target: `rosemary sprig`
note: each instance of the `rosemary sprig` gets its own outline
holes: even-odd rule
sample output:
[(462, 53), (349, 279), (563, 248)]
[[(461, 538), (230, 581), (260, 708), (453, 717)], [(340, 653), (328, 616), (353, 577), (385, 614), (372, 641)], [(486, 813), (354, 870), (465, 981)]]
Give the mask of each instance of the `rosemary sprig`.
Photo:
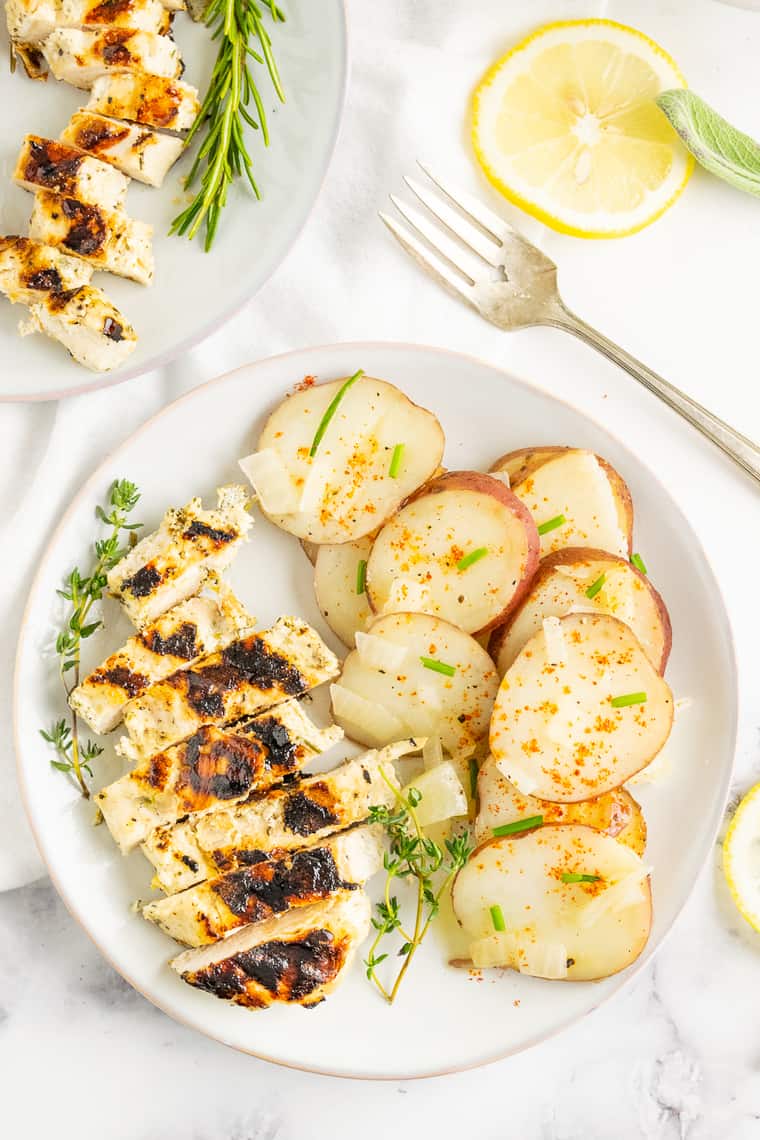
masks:
[[(377, 917), (371, 920), (376, 933), (365, 960), (366, 974), (389, 1004), (393, 1003), (410, 964), (440, 908), (441, 901), (455, 874), (466, 862), (473, 849), (467, 834), (445, 840), (445, 851), (424, 833), (415, 810), (423, 795), (413, 787), (403, 795), (381, 770), (381, 775), (393, 792), (396, 808), (376, 804), (370, 810), (370, 822), (381, 824), (386, 831), (390, 848), (384, 858), (386, 882), (383, 900), (377, 904)], [(404, 961), (392, 984), (387, 987), (378, 976), (377, 967), (389, 957), (388, 952), (377, 953), (382, 940), (397, 931), (404, 941), (397, 953)], [(416, 901), (414, 927), (408, 932), (402, 923), (398, 898), (391, 893), (394, 879), (416, 880)], [(443, 870), (443, 878), (436, 887), (435, 876)]]
[(277, 97), (283, 102), (285, 97), (271, 46), (271, 39), (262, 19), (266, 9), (274, 22), (284, 22), (285, 16), (274, 0), (210, 0), (203, 19), (212, 30), (212, 38), (219, 41), (218, 55), (207, 91), (198, 116), (185, 141), (186, 148), (202, 131), (205, 135), (185, 182), (187, 188), (192, 187), (203, 167), (199, 188), (191, 204), (174, 219), (169, 232), (194, 238), (205, 219), (205, 250), (211, 249), (230, 184), (238, 177), (246, 177), (256, 198), (261, 198), (254, 176), (252, 162), (244, 137), (244, 124), (260, 131), (265, 147), (269, 142), (269, 131), (262, 98), (253, 76), (249, 58), (266, 67)]
[[(56, 649), (59, 659), (59, 671), (67, 699), (79, 683), (81, 642), (93, 635), (102, 624), (101, 619), (89, 620), (93, 605), (101, 599), (107, 584), (107, 575), (129, 549), (120, 545), (121, 533), (136, 531), (142, 524), (128, 522), (128, 516), (139, 500), (140, 494), (135, 484), (125, 480), (117, 480), (112, 485), (109, 495), (109, 512), (98, 506), (96, 512), (98, 519), (111, 528), (106, 537), (96, 540), (94, 546), (95, 561), (90, 573), (85, 576), (76, 566), (69, 574), (62, 589), (56, 592), (71, 605), (64, 626), (56, 638)], [(70, 710), (69, 721), (62, 719), (54, 723), (49, 730), (40, 729), (41, 737), (55, 749), (58, 759), (50, 762), (55, 769), (74, 775), (84, 798), (90, 798), (83, 772), (92, 777), (91, 763), (104, 749), (91, 739), (80, 743), (76, 711)]]

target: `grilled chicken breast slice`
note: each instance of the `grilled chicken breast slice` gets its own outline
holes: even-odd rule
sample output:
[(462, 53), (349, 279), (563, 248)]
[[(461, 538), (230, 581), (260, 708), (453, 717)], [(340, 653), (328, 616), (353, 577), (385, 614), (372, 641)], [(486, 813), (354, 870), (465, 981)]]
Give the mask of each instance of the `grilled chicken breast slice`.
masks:
[(171, 15), (159, 0), (6, 0), (6, 15), (9, 35), (12, 41), (20, 41), (28, 45), (38, 45), (57, 28), (73, 28), (92, 29), (100, 27), (121, 28), (167, 34), (171, 28)]
[(219, 649), (254, 628), (254, 620), (228, 587), (220, 583), (218, 593), (190, 598), (168, 611), (129, 640), (82, 681), (70, 695), (69, 704), (95, 732), (102, 734), (112, 731), (121, 720), (125, 703), (146, 691), (150, 686), (205, 655)]
[(278, 1002), (314, 1007), (333, 991), (351, 962), (356, 949), (367, 937), (370, 927), (371, 906), (364, 892), (345, 892), (326, 901), (291, 911), (265, 922), (248, 926), (227, 938), (206, 948), (185, 951), (171, 962), (171, 966), (187, 983), (234, 1004), (253, 1009), (264, 1008)]
[(123, 205), (129, 179), (108, 164), (85, 153), (76, 146), (34, 135), (27, 135), (22, 145), (13, 177), (17, 184), (34, 193), (44, 190), (72, 197), (108, 210), (116, 209)]
[(193, 948), (207, 945), (248, 924), (266, 921), (279, 914), (329, 898), (340, 891), (356, 890), (382, 866), (384, 848), (380, 828), (363, 826), (329, 838), (317, 844), (275, 857), (265, 858), (255, 864), (202, 883), (183, 892), (143, 905), (142, 915), (177, 941)]
[(18, 326), (22, 336), (38, 331), (61, 343), (78, 363), (96, 372), (104, 372), (120, 366), (137, 346), (137, 334), (120, 311), (100, 289), (86, 285), (63, 292), (50, 292), (29, 306), (29, 319)]
[(247, 635), (218, 652), (202, 658), (192, 666), (150, 687), (142, 696), (131, 701), (124, 707), (123, 718), (128, 737), (121, 737), (116, 752), (133, 759), (148, 756), (193, 733), (204, 724), (220, 725), (270, 708), (291, 697), (299, 696), (336, 676), (339, 671), (339, 662), (315, 631), (300, 619), (282, 616), (269, 630)]
[(135, 31), (129, 28), (116, 28), (85, 30), (57, 27), (40, 45), (51, 72), (55, 78), (79, 88), (89, 89), (98, 77), (113, 71), (136, 69), (175, 79), (182, 73), (182, 63), (179, 48), (170, 37), (146, 31)]
[(417, 742), (410, 740), (391, 745), (380, 751), (371, 751), (327, 773), (306, 778), (292, 788), (283, 787), (233, 807), (221, 809), (182, 821), (172, 828), (157, 828), (144, 843), (141, 849), (157, 871), (153, 882), (167, 893), (180, 891), (201, 881), (258, 861), (263, 853), (299, 848), (358, 823), (366, 822), (372, 804), (390, 803), (394, 794), (386, 779), (396, 785), (391, 761), (418, 749)]
[(124, 853), (146, 840), (155, 827), (172, 825), (185, 816), (241, 802), (253, 792), (264, 792), (287, 778), (297, 776), (305, 764), (340, 740), (344, 733), (335, 725), (320, 730), (295, 701), (289, 701), (250, 720), (241, 721), (226, 730), (205, 726), (187, 739), (154, 756), (98, 793), (96, 800), (111, 834)]
[(195, 120), (200, 109), (198, 90), (183, 81), (154, 75), (141, 71), (111, 73), (97, 78), (92, 85), (90, 98), (85, 110), (159, 129), (178, 131), (188, 130)]
[(153, 279), (152, 225), (133, 219), (121, 210), (109, 211), (68, 196), (61, 196), (44, 191), (36, 194), (30, 224), (30, 236), (85, 260), (95, 268), (107, 271), (147, 285)]
[(108, 164), (129, 177), (154, 187), (160, 187), (168, 171), (181, 154), (183, 147), (181, 139), (146, 128), (86, 111), (77, 111), (73, 116), (61, 136), (64, 141), (92, 155), (102, 160), (98, 165)]
[(66, 255), (56, 248), (24, 237), (10, 235), (0, 237), (0, 290), (10, 301), (30, 305), (41, 300), (49, 293), (61, 293), (90, 283), (93, 272), (92, 267), (79, 259)]
[(200, 498), (194, 497), (184, 507), (168, 509), (156, 531), (139, 541), (108, 575), (108, 591), (121, 602), (128, 616), (139, 629), (143, 629), (172, 607), (198, 592), (212, 572), (221, 571), (227, 567), (253, 524), (253, 519), (246, 509), (248, 494), (243, 486), (232, 484), (217, 489), (217, 508), (204, 509)]

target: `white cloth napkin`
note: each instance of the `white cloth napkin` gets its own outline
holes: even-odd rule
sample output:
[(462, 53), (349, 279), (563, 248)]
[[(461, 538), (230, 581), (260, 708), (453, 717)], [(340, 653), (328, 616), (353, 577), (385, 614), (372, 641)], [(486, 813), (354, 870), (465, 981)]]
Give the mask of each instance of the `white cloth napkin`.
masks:
[[(467, 104), (472, 86), (489, 62), (520, 36), (544, 21), (603, 14), (637, 25), (673, 52), (694, 87), (756, 136), (760, 136), (760, 84), (755, 63), (760, 49), (760, 16), (705, 0), (633, 0), (603, 4), (563, 0), (477, 0), (351, 0), (349, 22), (353, 66), (343, 129), (323, 192), (293, 253), (247, 308), (214, 337), (166, 369), (110, 389), (55, 404), (0, 406), (0, 618), (5, 634), (0, 652), (3, 739), (0, 745), (0, 890), (14, 887), (43, 873), (16, 792), (11, 724), (13, 656), (25, 597), (47, 537), (81, 482), (118, 442), (158, 409), (195, 385), (250, 360), (294, 347), (343, 340), (402, 340), (431, 343), (481, 355), (569, 399), (631, 442), (667, 482), (709, 548), (730, 600), (755, 599), (757, 494), (689, 430), (607, 363), (558, 332), (542, 329), (507, 335), (497, 331), (425, 278), (397, 247), (376, 216), (420, 156), (481, 193), (555, 257), (561, 267), (561, 285), (572, 308), (752, 436), (760, 439), (760, 401), (755, 378), (744, 363), (756, 361), (756, 267), (760, 261), (760, 203), (698, 173), (679, 203), (652, 228), (624, 241), (584, 242), (554, 234), (503, 203), (475, 174), (466, 139)], [(741, 614), (747, 662), (760, 631)]]

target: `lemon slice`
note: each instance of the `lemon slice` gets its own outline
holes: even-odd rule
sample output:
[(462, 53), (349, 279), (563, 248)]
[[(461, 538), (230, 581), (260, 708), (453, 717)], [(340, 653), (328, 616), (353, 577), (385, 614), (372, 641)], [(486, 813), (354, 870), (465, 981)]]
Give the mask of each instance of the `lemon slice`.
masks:
[(693, 169), (693, 161), (654, 100), (663, 90), (685, 86), (684, 78), (671, 57), (653, 41), (634, 29), (607, 19), (558, 22), (539, 29), (493, 65), (475, 91), (472, 132), (476, 155), (490, 181), (510, 200), (559, 231), (590, 238), (621, 236), (635, 232), (658, 218), (679, 197)]
[(723, 845), (723, 868), (731, 894), (741, 914), (755, 930), (760, 931), (760, 782), (752, 788), (741, 801), (733, 817)]

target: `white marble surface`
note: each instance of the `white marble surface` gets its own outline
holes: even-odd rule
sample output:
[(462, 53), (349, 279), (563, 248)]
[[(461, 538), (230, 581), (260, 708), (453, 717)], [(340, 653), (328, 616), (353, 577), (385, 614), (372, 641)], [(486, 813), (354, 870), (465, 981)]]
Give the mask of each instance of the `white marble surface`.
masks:
[[(760, 1135), (760, 1032), (757, 1013), (760, 943), (730, 908), (719, 873), (710, 865), (653, 967), (589, 1019), (532, 1052), (481, 1071), (407, 1085), (340, 1082), (275, 1069), (209, 1042), (156, 1012), (109, 968), (70, 917), (45, 878), (0, 896), (0, 1107), (6, 1134), (33, 1139), (54, 1134), (62, 1140), (315, 1140), (412, 1134), (529, 1140), (753, 1140)], [(661, 474), (699, 533), (724, 589), (736, 635), (742, 707), (735, 792), (760, 777), (756, 687), (760, 617), (757, 604), (758, 492), (684, 426), (589, 350), (553, 331), (534, 330), (507, 338), (425, 283), (387, 239), (374, 214), (418, 154), (471, 178), (460, 127), (467, 91), (486, 63), (518, 34), (544, 19), (603, 13), (638, 25), (672, 50), (693, 86), (756, 136), (760, 136), (760, 16), (706, 0), (633, 0), (607, 3), (498, 0), (352, 0), (350, 11), (354, 68), (344, 129), (322, 197), (299, 244), (257, 300), (223, 331), (165, 372), (66, 404), (0, 409), (0, 517), (13, 518), (14, 555), (29, 567), (66, 498), (126, 431), (185, 389), (249, 359), (304, 344), (353, 339), (408, 339), (475, 352), (565, 396), (628, 441)], [(622, 242), (579, 243), (521, 222), (558, 259), (566, 298), (580, 313), (755, 438), (760, 437), (757, 365), (757, 266), (760, 262), (760, 204), (698, 174), (674, 209), (652, 228)], [(6, 731), (4, 796), (8, 803), (0, 856), (23, 852), (5, 883), (35, 876), (36, 866), (16, 809)], [(32, 518), (19, 509), (30, 474), (44, 460), (52, 491), (47, 502)], [(15, 631), (25, 584), (21, 575), (2, 595), (4, 629)], [(689, 828), (688, 803), (673, 827)]]

